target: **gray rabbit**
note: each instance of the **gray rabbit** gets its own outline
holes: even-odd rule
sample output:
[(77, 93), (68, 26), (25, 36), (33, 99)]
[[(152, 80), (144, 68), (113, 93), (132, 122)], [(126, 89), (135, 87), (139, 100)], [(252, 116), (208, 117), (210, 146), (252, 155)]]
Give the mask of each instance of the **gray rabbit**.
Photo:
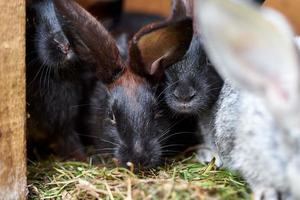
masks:
[(212, 62), (222, 77), (226, 80), (217, 103), (214, 116), (215, 142), (224, 165), (229, 168), (240, 171), (254, 192), (254, 199), (271, 199), (300, 199), (300, 150), (300, 104), (299, 53), (296, 47), (293, 32), (283, 17), (275, 11), (264, 8), (259, 8), (250, 4), (227, 0), (196, 1), (195, 7), (198, 23), (198, 29), (204, 38), (205, 47)]

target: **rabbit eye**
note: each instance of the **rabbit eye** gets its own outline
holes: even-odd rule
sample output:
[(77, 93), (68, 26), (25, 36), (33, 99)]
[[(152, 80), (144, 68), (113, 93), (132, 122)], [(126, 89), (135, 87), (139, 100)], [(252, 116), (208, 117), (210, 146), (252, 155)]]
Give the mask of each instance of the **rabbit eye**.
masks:
[(163, 117), (163, 114), (159, 112), (160, 113), (156, 113), (154, 116), (154, 119), (159, 119)]
[(208, 57), (206, 57), (206, 62), (205, 60), (206, 65), (211, 66), (212, 66), (212, 63), (210, 61)]

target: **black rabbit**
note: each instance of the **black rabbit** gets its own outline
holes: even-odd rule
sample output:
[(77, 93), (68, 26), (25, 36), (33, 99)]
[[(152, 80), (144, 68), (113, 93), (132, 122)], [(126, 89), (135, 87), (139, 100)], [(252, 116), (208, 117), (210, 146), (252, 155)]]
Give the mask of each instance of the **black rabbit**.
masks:
[(33, 143), (34, 139), (30, 136), (37, 130), (39, 139), (43, 133), (47, 143), (53, 142), (57, 144), (56, 152), (64, 158), (86, 159), (83, 149), (80, 138), (76, 131), (81, 119), (79, 118), (80, 110), (80, 105), (84, 103), (86, 98), (98, 79), (107, 83), (111, 82), (116, 74), (122, 70), (122, 66), (116, 62), (119, 56), (117, 49), (112, 48), (110, 43), (114, 43), (114, 41), (100, 23), (74, 2), (69, 0), (65, 1), (59, 0), (55, 1), (47, 0), (38, 0), (30, 2), (28, 10), (27, 29), (27, 54), (26, 58), (27, 68), (27, 107), (30, 117), (28, 122), (29, 132), (29, 145)]
[[(217, 100), (223, 84), (223, 81), (210, 63), (202, 45), (201, 36), (198, 35), (194, 29), (188, 44), (189, 47), (179, 61), (169, 66), (165, 71), (165, 75), (164, 84), (159, 95), (163, 100), (167, 111), (173, 116), (173, 120), (178, 122), (178, 126), (180, 127), (182, 132), (193, 133), (198, 135), (203, 148), (200, 148), (199, 159), (204, 162), (208, 162), (215, 156), (213, 152), (206, 150), (214, 147), (210, 136), (202, 134), (201, 132), (207, 132), (205, 124), (209, 123), (207, 112), (208, 113)], [(172, 14), (169, 18), (170, 21), (182, 18), (188, 16), (193, 18), (193, 1), (187, 0), (173, 0)], [(187, 125), (186, 121), (190, 121), (195, 126)], [(182, 122), (179, 122), (182, 118), (186, 119)], [(191, 142), (196, 140), (194, 138)]]
[[(103, 90), (107, 90), (101, 84), (97, 87), (91, 100), (89, 126), (92, 137), (94, 136), (96, 149), (100, 153), (107, 153), (111, 154), (118, 159), (122, 166), (126, 166), (127, 162), (131, 162), (136, 166), (144, 168), (154, 167), (162, 163), (165, 157), (176, 151), (171, 148), (177, 145), (171, 142), (172, 133), (170, 131), (172, 125), (168, 119), (161, 110), (160, 105), (156, 96), (157, 88), (163, 76), (165, 68), (176, 61), (188, 47), (185, 40), (189, 40), (192, 33), (192, 22), (188, 17), (170, 22), (166, 22), (151, 24), (143, 28), (135, 35), (130, 43), (129, 52), (129, 58), (126, 62), (126, 68), (122, 75), (113, 83), (108, 86), (107, 97), (103, 98)], [(106, 104), (110, 104), (109, 109), (97, 106)]]

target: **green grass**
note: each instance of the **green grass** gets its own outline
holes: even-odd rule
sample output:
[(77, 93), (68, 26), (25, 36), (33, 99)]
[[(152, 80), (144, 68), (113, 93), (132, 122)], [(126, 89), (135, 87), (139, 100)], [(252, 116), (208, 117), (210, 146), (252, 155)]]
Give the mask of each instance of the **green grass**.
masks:
[(40, 163), (29, 163), (28, 168), (28, 179), (29, 199), (65, 199), (69, 200), (78, 199), (103, 199), (112, 200), (125, 199), (127, 200), (134, 199), (148, 200), (146, 199), (163, 200), (172, 199), (176, 200), (187, 199), (213, 199), (236, 200), (250, 199), (250, 195), (245, 183), (236, 174), (222, 169), (216, 170), (213, 162), (208, 165), (204, 165), (196, 162), (194, 156), (179, 161), (175, 161), (160, 168), (135, 174), (130, 170), (118, 167), (111, 161), (106, 161), (102, 164), (94, 165), (78, 162), (59, 162), (51, 161)]

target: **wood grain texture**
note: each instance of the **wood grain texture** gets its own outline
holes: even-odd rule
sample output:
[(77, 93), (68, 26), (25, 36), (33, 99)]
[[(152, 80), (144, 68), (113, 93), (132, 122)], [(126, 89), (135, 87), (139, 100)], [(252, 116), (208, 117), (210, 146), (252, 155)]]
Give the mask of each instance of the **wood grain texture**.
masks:
[(25, 139), (25, 0), (1, 1), (0, 2), (0, 59), (0, 199), (13, 200), (26, 199), (26, 174)]
[(142, 11), (146, 13), (152, 13), (159, 14), (163, 16), (168, 16), (170, 12), (171, 2), (171, 0), (125, 0), (125, 5), (124, 3), (125, 10), (132, 11)]

